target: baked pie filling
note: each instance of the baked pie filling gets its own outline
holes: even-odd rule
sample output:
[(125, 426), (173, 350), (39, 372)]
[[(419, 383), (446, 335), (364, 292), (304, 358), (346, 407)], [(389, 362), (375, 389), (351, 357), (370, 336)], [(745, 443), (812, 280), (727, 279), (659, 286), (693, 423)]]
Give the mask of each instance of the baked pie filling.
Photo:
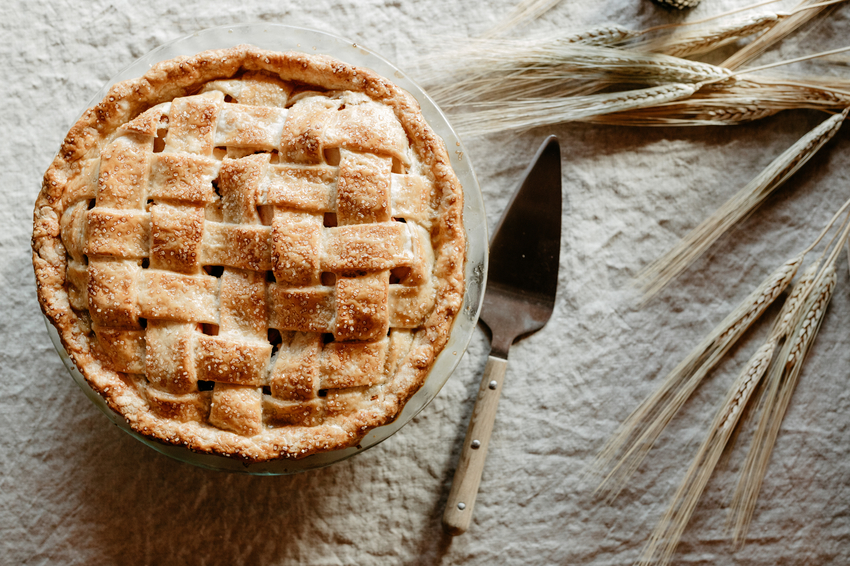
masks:
[(443, 144), (426, 123), (412, 97), (376, 73), (321, 56), (273, 52), (242, 46), (159, 63), (142, 78), (118, 84), (71, 129), (44, 180), (34, 213), (33, 257), (42, 309), (58, 330), (68, 354), (94, 389), (140, 433), (173, 445), (254, 461), (300, 456), (355, 445), (369, 429), (392, 421), (420, 386), (447, 340), (462, 300), (465, 245), (462, 218), (462, 193)]

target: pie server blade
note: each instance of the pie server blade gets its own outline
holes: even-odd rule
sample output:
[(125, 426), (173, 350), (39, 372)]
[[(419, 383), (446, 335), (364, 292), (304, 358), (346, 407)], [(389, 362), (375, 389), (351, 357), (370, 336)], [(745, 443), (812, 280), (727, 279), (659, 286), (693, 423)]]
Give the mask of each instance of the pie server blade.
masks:
[(540, 147), (506, 209), (490, 242), (488, 278), (480, 318), (492, 332), (491, 351), (487, 362), (443, 517), (443, 525), (448, 532), (454, 535), (465, 533), (470, 524), (507, 364), (508, 352), (513, 342), (542, 328), (550, 318), (554, 307), (558, 278), (562, 211), (560, 147), (556, 136), (549, 136)]

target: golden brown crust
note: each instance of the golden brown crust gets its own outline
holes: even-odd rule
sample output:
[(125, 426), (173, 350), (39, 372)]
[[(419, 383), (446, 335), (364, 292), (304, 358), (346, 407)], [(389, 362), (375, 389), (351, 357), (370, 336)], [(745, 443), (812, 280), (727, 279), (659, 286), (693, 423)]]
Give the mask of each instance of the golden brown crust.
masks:
[[(90, 384), (138, 432), (164, 442), (251, 461), (302, 456), (355, 445), (369, 429), (390, 422), (422, 384), (434, 360), (445, 345), (462, 302), (465, 246), (462, 218), (462, 192), (441, 139), (428, 127), (412, 97), (378, 74), (326, 57), (293, 52), (279, 53), (241, 46), (161, 62), (140, 78), (114, 85), (102, 102), (87, 111), (71, 129), (46, 174), (35, 207), (32, 247), (39, 299), (44, 313), (58, 329), (64, 348)], [(109, 152), (137, 152), (143, 139), (160, 129), (165, 111), (158, 106), (202, 91), (215, 80), (215, 88), (203, 93), (172, 129), (192, 128), (218, 110), (212, 99), (240, 94), (237, 77), (242, 73), (259, 79), (244, 93), (252, 105), (273, 107), (290, 94), (290, 82), (371, 98), (394, 115), (403, 130), (353, 132), (345, 125), (336, 127), (319, 106), (286, 129), (280, 155), (300, 165), (266, 165), (293, 179), (304, 179), (305, 197), (271, 189), (267, 197), (286, 204), (298, 197), (321, 203), (328, 198), (313, 181), (329, 174), (310, 136), (320, 121), (357, 151), (374, 151), (382, 137), (392, 142), (382, 158), (340, 153), (343, 197), (339, 231), (349, 214), (365, 214), (378, 223), (387, 221), (390, 169), (395, 161), (408, 165), (413, 156), (433, 185), (429, 202), (407, 202), (410, 214), (429, 229), (433, 251), (432, 291), (425, 296), (375, 280), (345, 280), (340, 287), (351, 297), (352, 310), (335, 322), (340, 333), (355, 339), (375, 339), (386, 335), (386, 315), (375, 312), (376, 305), (400, 305), (393, 321), (409, 329), (365, 346), (338, 344), (319, 356), (315, 339), (285, 337), (281, 348), (293, 352), (287, 363), (269, 371), (270, 396), (239, 384), (262, 382), (256, 371), (270, 348), (250, 339), (260, 329), (231, 317), (234, 334), (187, 340), (187, 324), (151, 321), (146, 351), (139, 319), (184, 308), (154, 296), (185, 294), (198, 309), (197, 322), (216, 324), (220, 321), (207, 314), (211, 279), (197, 270), (201, 248), (197, 219), (184, 224), (176, 221), (195, 213), (166, 203), (155, 205), (149, 213), (86, 211), (85, 202), (95, 198), (91, 180), (100, 173), (102, 187), (118, 186), (102, 200), (117, 207), (140, 198), (133, 181), (135, 173), (117, 161), (109, 165)], [(256, 222), (222, 237), (220, 253), (250, 269), (269, 270), (284, 256), (300, 260), (290, 273), (276, 268), (274, 274), (316, 284), (321, 260), (284, 241), (290, 233), (310, 238), (316, 227), (277, 211), (270, 226)], [(151, 185), (171, 198), (209, 202), (206, 181), (219, 173), (215, 160), (167, 158), (159, 152), (149, 170), (163, 179)], [(176, 273), (139, 276), (140, 286), (103, 287), (107, 277), (119, 278), (107, 256), (119, 244), (127, 257), (150, 257)], [(281, 305), (326, 304), (328, 287), (318, 286), (310, 297), (300, 297), (295, 290), (268, 284), (271, 326), (281, 328), (300, 313), (278, 309)], [(185, 397), (202, 376), (174, 369), (192, 355), (206, 360), (203, 371), (219, 380), (212, 391)], [(362, 199), (345, 196), (345, 186), (363, 185), (359, 170), (384, 171)], [(226, 204), (225, 215), (257, 214), (258, 202)], [(233, 144), (269, 145), (235, 128), (226, 132)], [(194, 248), (169, 249), (169, 221)], [(260, 282), (231, 280), (234, 293), (250, 297)], [(394, 235), (378, 253), (375, 262), (398, 247), (400, 235)], [(98, 173), (101, 152), (120, 135), (123, 142), (107, 151), (105, 167)], [(99, 318), (96, 307), (117, 297), (118, 306)], [(279, 111), (256, 111), (245, 119), (275, 119)], [(380, 400), (370, 403), (362, 389), (380, 386)], [(302, 403), (275, 398), (276, 391), (311, 399)], [(212, 138), (196, 137), (195, 148), (212, 151)], [(253, 175), (250, 169), (226, 171), (224, 177)], [(331, 389), (321, 404), (313, 396), (323, 386)], [(183, 376), (163, 391), (160, 381), (175, 375)], [(216, 239), (215, 223), (209, 220), (204, 237)], [(355, 250), (339, 249), (337, 261), (344, 263)], [(398, 178), (402, 193), (418, 181)], [(384, 364), (379, 372), (368, 375), (358, 369)], [(315, 332), (325, 332), (330, 321), (319, 318)], [(117, 229), (123, 235), (119, 241), (101, 237)], [(184, 143), (170, 131), (165, 145)], [(168, 174), (186, 181), (169, 188)], [(91, 231), (87, 245), (80, 241), (84, 228)], [(233, 251), (232, 243), (249, 243), (241, 252)], [(83, 303), (96, 309), (89, 315), (78, 309)], [(237, 314), (241, 307), (235, 299), (228, 309)], [(134, 373), (146, 365), (149, 379)], [(336, 369), (351, 366), (344, 380)], [(87, 276), (82, 254), (90, 255)], [(293, 370), (308, 361), (312, 370)], [(414, 234), (410, 249), (420, 249)], [(160, 358), (164, 349), (176, 354)], [(403, 136), (412, 155), (405, 154)], [(235, 383), (221, 383), (223, 375)]]

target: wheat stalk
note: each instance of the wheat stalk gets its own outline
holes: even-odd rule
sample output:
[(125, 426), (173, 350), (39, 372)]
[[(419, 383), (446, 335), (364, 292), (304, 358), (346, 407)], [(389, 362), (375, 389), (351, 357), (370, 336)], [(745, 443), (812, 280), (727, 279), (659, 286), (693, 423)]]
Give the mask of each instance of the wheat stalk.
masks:
[(762, 119), (773, 115), (785, 109), (766, 107), (757, 101), (732, 101), (728, 104), (723, 104), (721, 100), (694, 99), (690, 98), (675, 103), (663, 104), (653, 107), (639, 109), (632, 111), (593, 116), (583, 120), (584, 122), (619, 126), (663, 127), (676, 126), (703, 126), (734, 125)]
[[(452, 84), (446, 87), (467, 91), (457, 88), (458, 83), (449, 71), (459, 70), (481, 76), (477, 66), (468, 62), (492, 54), (493, 45), (500, 45), (505, 41), (517, 52), (502, 55), (505, 62), (514, 61), (513, 71), (521, 71), (525, 62), (523, 52), (547, 45), (579, 44), (601, 46), (621, 45), (642, 36), (666, 32), (671, 28), (685, 28), (706, 23), (719, 18), (779, 1), (770, 0), (717, 15), (699, 21), (662, 25), (635, 32), (617, 24), (605, 24), (585, 30), (554, 34), (537, 40), (494, 40), (495, 36), (523, 21), (538, 17), (553, 7), (556, 2), (552, 0), (525, 0), (516, 7), (509, 18), (478, 39), (442, 40), (448, 47), (440, 52), (424, 57), (420, 62), (426, 69), (419, 78), (421, 83), (438, 88), (444, 80)], [(666, 36), (643, 40), (629, 44), (631, 50), (665, 53), (665, 47), (681, 57), (715, 48), (727, 43), (753, 34), (777, 21), (781, 15), (769, 13), (746, 18), (734, 23), (698, 31), (668, 32)], [(446, 59), (454, 61), (455, 67), (447, 69)], [(514, 74), (511, 70), (503, 70), (508, 77)]]
[[(632, 126), (662, 126), (731, 125), (763, 118), (783, 110), (796, 109), (810, 109), (831, 112), (842, 111), (850, 105), (850, 84), (840, 80), (815, 77), (786, 78), (753, 76), (749, 75), (720, 83), (707, 83), (689, 97), (672, 101), (661, 101), (654, 105), (614, 112), (587, 116), (577, 119), (585, 122)], [(502, 101), (499, 105), (503, 112), (522, 112), (531, 103), (565, 99), (598, 91), (607, 86), (617, 84), (617, 80), (585, 79), (565, 83), (568, 77), (555, 73), (548, 76), (537, 70), (537, 76), (516, 76), (493, 87), (488, 79), (480, 83), (477, 90), (448, 92), (444, 101), (450, 108), (478, 100)], [(486, 109), (493, 107), (494, 102), (481, 102), (465, 113), (465, 120), (474, 121), (475, 108)], [(552, 116), (552, 122), (567, 121), (572, 117)], [(523, 95), (508, 101), (509, 92)], [(473, 128), (469, 133), (475, 135), (480, 133)], [(552, 98), (552, 93), (557, 93), (558, 98)]]
[(822, 58), (828, 59), (834, 55), (850, 51), (850, 46), (843, 47), (830, 50), (802, 56), (794, 58), (754, 67), (749, 67), (745, 70), (734, 73), (736, 75), (745, 74), (772, 68), (815, 59)]
[[(559, 96), (568, 96), (588, 93), (600, 89), (602, 85), (585, 89), (577, 88), (562, 80), (555, 80), (558, 85), (552, 86), (553, 79), (562, 79), (565, 73), (548, 71), (534, 61), (534, 52), (538, 46), (555, 45), (577, 45), (600, 46), (617, 44), (638, 34), (616, 24), (606, 24), (586, 30), (551, 36), (533, 40), (479, 38), (471, 40), (464, 39), (460, 46), (456, 42), (448, 42), (452, 50), (450, 58), (446, 52), (438, 52), (424, 58), (419, 62), (423, 69), (418, 80), (429, 87), (430, 94), (444, 107), (456, 106), (477, 99), (496, 99), (528, 96), (543, 89), (531, 83), (537, 81), (546, 84), (546, 89), (560, 88)], [(455, 62), (447, 66), (446, 59)], [(521, 85), (521, 90), (517, 92), (516, 87)]]
[(661, 385), (632, 412), (602, 449), (592, 467), (597, 472), (610, 468), (609, 472), (603, 477), (596, 491), (607, 493), (610, 499), (616, 496), (640, 464), (665, 427), (708, 374), (749, 327), (779, 295), (787, 286), (796, 273), (803, 259), (802, 254), (789, 260), (772, 273), (685, 358), (664, 380)]
[[(445, 96), (440, 94), (445, 88), (451, 92), (465, 91), (481, 82), (492, 73), (501, 73), (505, 79), (522, 75), (532, 63), (529, 53), (533, 53), (537, 46), (554, 45), (578, 45), (601, 46), (617, 44), (639, 34), (617, 24), (604, 24), (590, 29), (547, 36), (533, 40), (478, 38), (471, 40), (467, 38), (442, 41), (448, 45), (447, 49), (424, 57), (418, 62), (423, 68), (418, 80), (431, 88), (431, 95), (442, 102)], [(498, 60), (494, 59), (494, 48), (506, 45), (512, 49), (498, 51)], [(498, 84), (494, 77), (486, 83), (493, 86)], [(447, 65), (447, 60), (454, 62)]]
[(544, 38), (530, 41), (482, 41), (475, 44), (479, 48), (466, 56), (462, 66), (474, 65), (488, 71), (511, 76), (518, 70), (552, 70), (588, 77), (622, 81), (638, 81), (649, 84), (653, 81), (674, 82), (699, 82), (724, 80), (730, 76), (732, 72), (714, 65), (661, 54), (641, 53), (618, 48), (565, 41), (558, 38)]
[(751, 214), (769, 195), (812, 157), (839, 129), (849, 110), (845, 109), (841, 114), (835, 115), (821, 123), (773, 161), (755, 178), (686, 236), (674, 247), (641, 271), (637, 278), (645, 299), (653, 296), (688, 267), (699, 257), (721, 236), (734, 225)]
[(801, 364), (819, 326), (826, 304), (829, 300), (827, 293), (830, 297), (836, 282), (835, 267), (831, 266), (827, 268), (828, 275), (825, 276), (825, 282), (821, 286), (821, 292), (818, 299), (812, 304), (797, 331), (797, 335), (785, 362), (786, 369)]

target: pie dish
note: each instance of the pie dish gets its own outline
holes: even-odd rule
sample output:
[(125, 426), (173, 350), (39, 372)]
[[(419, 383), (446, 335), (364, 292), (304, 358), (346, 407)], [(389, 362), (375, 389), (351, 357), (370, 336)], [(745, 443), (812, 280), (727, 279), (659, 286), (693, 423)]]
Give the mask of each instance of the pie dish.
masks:
[(45, 177), (34, 215), (33, 256), (40, 302), (70, 357), (90, 385), (139, 435), (164, 443), (251, 462), (302, 457), (357, 445), (368, 431), (392, 421), (421, 386), (448, 340), (464, 296), (465, 233), (463, 227), (463, 193), (442, 140), (431, 130), (413, 97), (376, 73), (323, 56), (239, 46), (161, 62), (140, 78), (119, 83), (72, 128)]

